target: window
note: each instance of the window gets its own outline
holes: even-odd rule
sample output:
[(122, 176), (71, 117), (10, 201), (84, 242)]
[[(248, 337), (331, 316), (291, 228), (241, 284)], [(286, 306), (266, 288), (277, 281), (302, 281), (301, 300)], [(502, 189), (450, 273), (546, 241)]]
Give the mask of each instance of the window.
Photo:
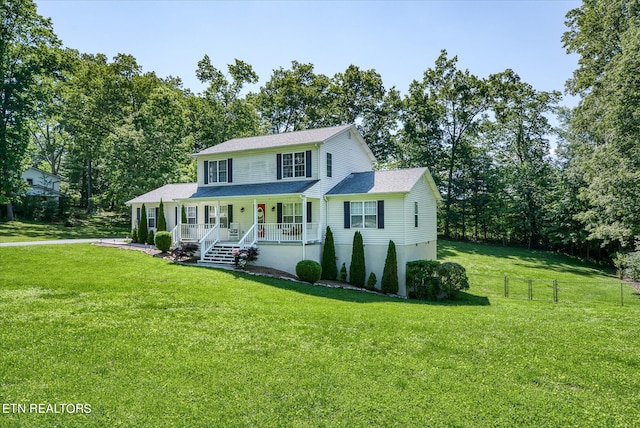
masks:
[(303, 221), (302, 207), (302, 203), (284, 203), (282, 206), (282, 223), (302, 223)]
[(208, 183), (224, 183), (228, 182), (228, 161), (226, 158), (225, 160), (213, 161), (208, 161)]
[(32, 178), (27, 178), (26, 180), (29, 185), (32, 186), (33, 186), (34, 183)]
[(306, 177), (305, 162), (305, 152), (297, 152), (295, 153), (288, 153), (282, 155), (282, 178)]
[[(228, 228), (228, 205), (220, 205), (220, 228)], [(216, 212), (217, 206), (210, 206), (208, 210), (209, 216), (209, 224), (215, 224), (217, 219), (217, 214)]]
[(378, 228), (378, 220), (377, 201), (358, 201), (350, 203), (350, 209), (351, 217), (350, 224), (352, 228)]
[(416, 200), (414, 203), (414, 227), (418, 227), (418, 203)]
[(197, 224), (197, 207), (193, 206), (187, 206), (186, 209), (187, 224)]
[(148, 228), (155, 228), (156, 226), (156, 209), (154, 208), (149, 208), (147, 212), (147, 222)]
[(327, 162), (326, 166), (327, 170), (327, 177), (332, 177), (332, 155), (331, 153), (327, 153)]

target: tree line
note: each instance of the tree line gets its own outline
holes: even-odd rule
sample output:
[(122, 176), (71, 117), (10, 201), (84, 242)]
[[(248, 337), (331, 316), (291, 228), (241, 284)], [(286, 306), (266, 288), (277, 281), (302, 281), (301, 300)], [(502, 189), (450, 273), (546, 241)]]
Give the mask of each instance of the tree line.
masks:
[[(568, 52), (580, 55), (579, 65), (566, 89), (581, 99), (576, 109), (562, 108), (560, 91), (538, 91), (510, 69), (482, 78), (458, 67), (457, 58), (444, 50), (403, 95), (396, 87), (386, 88), (379, 73), (352, 65), (330, 77), (315, 71), (313, 64), (296, 62), (275, 70), (258, 90), (249, 90), (261, 81), (250, 64), (240, 60), (219, 69), (206, 54), (195, 66), (196, 76), (207, 88), (198, 95), (183, 87), (180, 77), (159, 77), (153, 72), (144, 72), (132, 55), (120, 54), (112, 58), (62, 47), (50, 20), (40, 17), (32, 0), (4, 0), (0, 7), (0, 71), (2, 75), (0, 141), (0, 202), (7, 217), (25, 189), (19, 174), (30, 164), (63, 176), (76, 205), (89, 212), (101, 209), (125, 211), (124, 201), (167, 183), (195, 181), (195, 166), (190, 154), (233, 138), (355, 123), (378, 160), (378, 168), (428, 166), (444, 198), (439, 211), (439, 231), (444, 237), (519, 244), (534, 248), (550, 248), (582, 256), (606, 259), (619, 251), (633, 251), (640, 235), (640, 106), (640, 1), (588, 0), (566, 15), (567, 30), (561, 40)], [(553, 128), (550, 118), (557, 117), (561, 126)]]

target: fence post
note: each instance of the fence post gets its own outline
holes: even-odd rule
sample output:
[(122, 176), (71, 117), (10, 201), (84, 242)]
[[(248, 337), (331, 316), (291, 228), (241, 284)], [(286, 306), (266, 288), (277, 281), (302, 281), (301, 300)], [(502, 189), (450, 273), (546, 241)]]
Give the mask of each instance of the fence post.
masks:
[(556, 304), (558, 301), (558, 295), (557, 280), (553, 280), (553, 299)]
[(624, 294), (623, 283), (620, 283), (620, 294), (621, 306), (624, 306), (624, 300), (623, 296)]
[(505, 274), (504, 281), (504, 297), (507, 298), (508, 298), (508, 278)]
[(532, 300), (532, 281), (530, 278), (528, 281), (528, 299), (531, 300)]

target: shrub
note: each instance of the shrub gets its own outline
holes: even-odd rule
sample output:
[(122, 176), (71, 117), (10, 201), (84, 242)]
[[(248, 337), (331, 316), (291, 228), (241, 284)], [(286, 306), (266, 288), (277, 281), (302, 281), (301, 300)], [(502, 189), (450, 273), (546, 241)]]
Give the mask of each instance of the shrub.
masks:
[(372, 290), (376, 290), (377, 278), (375, 274), (376, 273), (371, 272), (368, 278), (367, 283), (367, 289)]
[(166, 231), (167, 227), (166, 224), (166, 220), (164, 212), (164, 207), (162, 199), (160, 201), (158, 212), (157, 227), (157, 231)]
[(134, 227), (132, 230), (131, 235), (131, 239), (132, 243), (138, 243), (138, 235), (137, 228)]
[(153, 230), (149, 230), (148, 235), (147, 233), (147, 238), (146, 243), (150, 245), (154, 245), (155, 241), (154, 236), (154, 232)]
[(338, 280), (339, 281), (345, 283), (347, 282), (347, 272), (346, 265), (347, 264), (343, 263), (339, 273)]
[(399, 287), (398, 276), (397, 259), (395, 243), (390, 239), (383, 273), (381, 281), (381, 291), (388, 294), (394, 294), (398, 293)]
[(338, 274), (336, 262), (335, 247), (334, 243), (333, 234), (329, 226), (327, 226), (326, 230), (325, 239), (322, 257), (322, 279), (336, 280)]
[(258, 251), (257, 247), (252, 246), (247, 248), (241, 249), (233, 249), (232, 254), (234, 257), (234, 265), (238, 268), (245, 269), (247, 263), (257, 260), (258, 256)]
[(308, 282), (312, 284), (316, 282), (321, 278), (322, 272), (322, 266), (318, 262), (311, 260), (304, 260), (297, 263), (296, 268), (296, 273), (299, 278), (303, 281)]
[(358, 287), (364, 287), (366, 278), (366, 270), (363, 239), (360, 232), (356, 231), (354, 235), (351, 262), (349, 269), (349, 283)]
[(155, 245), (160, 251), (164, 252), (168, 252), (171, 246), (172, 242), (172, 237), (170, 232), (164, 231), (159, 231), (155, 236)]
[(451, 262), (447, 262), (440, 264), (437, 269), (437, 273), (440, 279), (441, 291), (444, 295), (441, 297), (451, 299), (455, 299), (461, 290), (469, 290), (469, 285), (468, 278), (464, 267), (457, 263)]
[(182, 243), (175, 248), (171, 253), (172, 257), (176, 260), (182, 260), (186, 259), (189, 260), (193, 260), (195, 255), (199, 248), (198, 244), (194, 243)]
[(138, 226), (138, 238), (139, 242), (143, 244), (147, 242), (148, 233), (147, 224), (147, 216), (145, 204), (142, 204), (141, 211), (141, 215)]
[(419, 260), (407, 262), (406, 281), (408, 296), (412, 298), (422, 299), (435, 300), (440, 291), (439, 279), (436, 272), (440, 262), (433, 260)]

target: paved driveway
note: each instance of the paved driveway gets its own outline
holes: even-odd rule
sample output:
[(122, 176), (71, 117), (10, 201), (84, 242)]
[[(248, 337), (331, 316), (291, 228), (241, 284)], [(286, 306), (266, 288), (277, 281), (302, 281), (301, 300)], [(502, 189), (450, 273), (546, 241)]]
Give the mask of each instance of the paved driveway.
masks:
[(125, 243), (123, 239), (113, 238), (94, 238), (90, 239), (76, 239), (54, 240), (33, 241), (17, 242), (12, 242), (0, 243), (0, 247), (22, 246), (39, 245), (56, 245), (65, 244), (88, 243), (97, 243), (95, 242), (114, 244), (123, 244)]

